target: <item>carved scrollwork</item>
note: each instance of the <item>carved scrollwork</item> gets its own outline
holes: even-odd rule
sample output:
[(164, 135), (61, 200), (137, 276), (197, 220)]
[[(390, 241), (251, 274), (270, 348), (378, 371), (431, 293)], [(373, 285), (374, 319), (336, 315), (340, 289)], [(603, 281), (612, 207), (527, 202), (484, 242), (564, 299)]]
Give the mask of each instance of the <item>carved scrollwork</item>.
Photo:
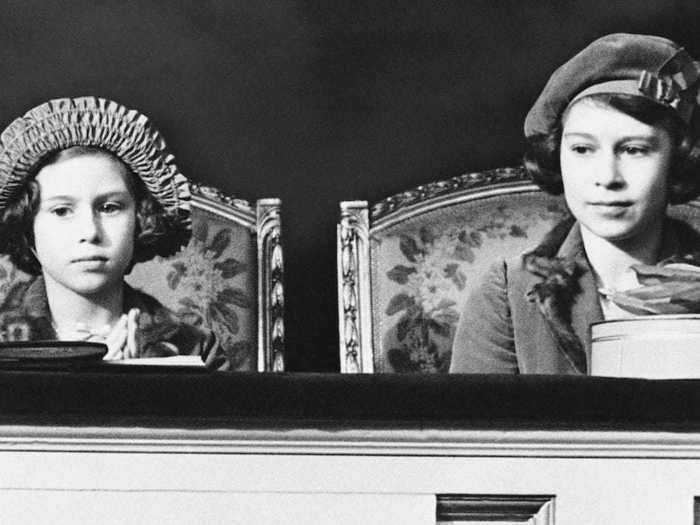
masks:
[(258, 370), (280, 372), (285, 370), (284, 347), (285, 334), (284, 325), (284, 285), (283, 280), (284, 266), (281, 236), (280, 210), (281, 204), (279, 199), (259, 199), (256, 204), (258, 256), (258, 315), (259, 335)]
[(245, 200), (232, 197), (227, 195), (217, 188), (197, 183), (191, 183), (190, 186), (191, 192), (193, 196), (201, 196), (215, 201), (239, 211), (243, 213), (251, 214), (254, 213), (250, 203)]
[(504, 183), (523, 182), (530, 180), (523, 166), (517, 167), (508, 167), (464, 174), (444, 180), (433, 182), (393, 195), (374, 204), (371, 210), (371, 219), (374, 221), (403, 208), (423, 202), (445, 194), (451, 193)]
[(341, 373), (373, 372), (373, 365), (371, 346), (371, 316), (368, 262), (369, 264), (368, 235), (369, 227), (367, 202), (363, 201), (341, 202), (341, 216), (338, 228), (338, 293)]

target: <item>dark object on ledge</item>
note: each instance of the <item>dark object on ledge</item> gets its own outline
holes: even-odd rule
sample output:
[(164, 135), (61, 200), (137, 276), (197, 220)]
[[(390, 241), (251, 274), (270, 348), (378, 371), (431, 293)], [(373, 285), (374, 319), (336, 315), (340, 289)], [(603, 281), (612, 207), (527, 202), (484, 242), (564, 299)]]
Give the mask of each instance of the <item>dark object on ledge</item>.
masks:
[(51, 341), (17, 341), (0, 343), (0, 368), (38, 368), (65, 369), (82, 363), (100, 361), (107, 352), (107, 345), (100, 343), (81, 341)]
[(535, 376), (356, 374), (290, 374), (226, 373), (131, 366), (121, 367), (95, 365), (92, 369), (78, 372), (0, 371), (0, 417), (3, 424), (98, 425), (216, 428), (270, 427), (353, 428), (385, 428), (420, 427), (456, 429), (579, 429), (675, 430), (688, 431), (700, 429), (700, 380), (659, 381), (567, 376)]

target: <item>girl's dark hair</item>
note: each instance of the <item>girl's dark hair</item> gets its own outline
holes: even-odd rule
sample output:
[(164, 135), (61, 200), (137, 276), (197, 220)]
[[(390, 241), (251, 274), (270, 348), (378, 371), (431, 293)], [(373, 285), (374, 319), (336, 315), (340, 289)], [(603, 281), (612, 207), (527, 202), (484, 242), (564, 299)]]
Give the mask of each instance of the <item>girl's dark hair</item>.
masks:
[[(685, 203), (700, 195), (700, 138), (697, 132), (700, 127), (694, 122), (689, 126), (679, 118), (675, 111), (643, 97), (625, 94), (597, 94), (584, 98), (611, 107), (648, 125), (663, 128), (669, 133), (674, 144), (674, 151), (670, 170), (669, 203)], [(546, 192), (557, 195), (563, 192), (560, 164), (560, 149), (564, 114), (560, 119), (558, 127), (551, 134), (534, 135), (527, 140), (524, 158), (525, 167), (532, 179)]]
[(39, 185), (35, 178), (42, 168), (53, 163), (87, 154), (102, 154), (116, 160), (126, 168), (128, 174), (127, 184), (135, 199), (136, 219), (136, 229), (134, 243), (134, 256), (128, 271), (138, 262), (149, 260), (158, 255), (168, 256), (172, 254), (189, 239), (189, 231), (179, 227), (173, 217), (165, 213), (163, 207), (150, 193), (143, 182), (119, 157), (104, 149), (88, 146), (74, 146), (69, 148), (52, 152), (36, 165), (23, 187), (6, 207), (0, 218), (0, 253), (6, 253), (14, 265), (21, 270), (32, 275), (41, 275), (41, 266), (34, 254), (33, 222), (40, 204), (40, 196)]

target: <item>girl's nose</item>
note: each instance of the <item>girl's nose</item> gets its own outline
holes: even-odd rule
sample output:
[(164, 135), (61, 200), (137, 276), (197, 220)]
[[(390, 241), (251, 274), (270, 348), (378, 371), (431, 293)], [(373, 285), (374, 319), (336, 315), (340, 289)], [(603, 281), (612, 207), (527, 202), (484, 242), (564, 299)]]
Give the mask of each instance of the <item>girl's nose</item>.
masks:
[(595, 172), (595, 178), (596, 185), (605, 187), (611, 189), (616, 189), (624, 186), (624, 177), (622, 176), (620, 162), (616, 155), (614, 154), (604, 155)]
[(77, 223), (79, 238), (80, 242), (95, 242), (99, 240), (101, 236), (101, 229), (98, 217), (91, 211), (87, 211), (78, 215), (77, 219), (78, 225)]

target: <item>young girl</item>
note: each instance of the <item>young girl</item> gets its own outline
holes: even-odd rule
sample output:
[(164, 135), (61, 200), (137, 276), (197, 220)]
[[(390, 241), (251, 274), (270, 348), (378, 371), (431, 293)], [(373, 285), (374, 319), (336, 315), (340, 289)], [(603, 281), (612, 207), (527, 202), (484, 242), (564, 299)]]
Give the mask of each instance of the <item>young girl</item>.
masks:
[(155, 299), (128, 286), (123, 279), (135, 263), (174, 253), (189, 240), (190, 225), (188, 181), (179, 171), (162, 138), (144, 115), (104, 98), (54, 99), (37, 107), (16, 120), (0, 135), (0, 248), (18, 268), (37, 277), (19, 300), (15, 299), (14, 326), (23, 326), (5, 337), (29, 340), (86, 340), (106, 343), (108, 351), (104, 359), (115, 360), (130, 358), (198, 354), (209, 368), (228, 369), (228, 362), (213, 333), (184, 323)]
[(633, 315), (609, 300), (613, 292), (640, 286), (632, 266), (670, 260), (694, 262), (700, 248), (700, 236), (686, 224), (666, 218), (667, 204), (687, 202), (700, 193), (700, 145), (698, 139), (698, 65), (674, 42), (655, 36), (615, 34), (598, 39), (555, 71), (527, 116), (524, 127), (529, 150), (524, 159), (530, 175), (546, 192), (563, 194), (573, 218), (555, 227), (539, 246), (520, 257), (495, 264), (466, 305), (454, 339), (451, 372), (500, 373), (587, 374), (590, 361), (589, 325), (594, 322)]

